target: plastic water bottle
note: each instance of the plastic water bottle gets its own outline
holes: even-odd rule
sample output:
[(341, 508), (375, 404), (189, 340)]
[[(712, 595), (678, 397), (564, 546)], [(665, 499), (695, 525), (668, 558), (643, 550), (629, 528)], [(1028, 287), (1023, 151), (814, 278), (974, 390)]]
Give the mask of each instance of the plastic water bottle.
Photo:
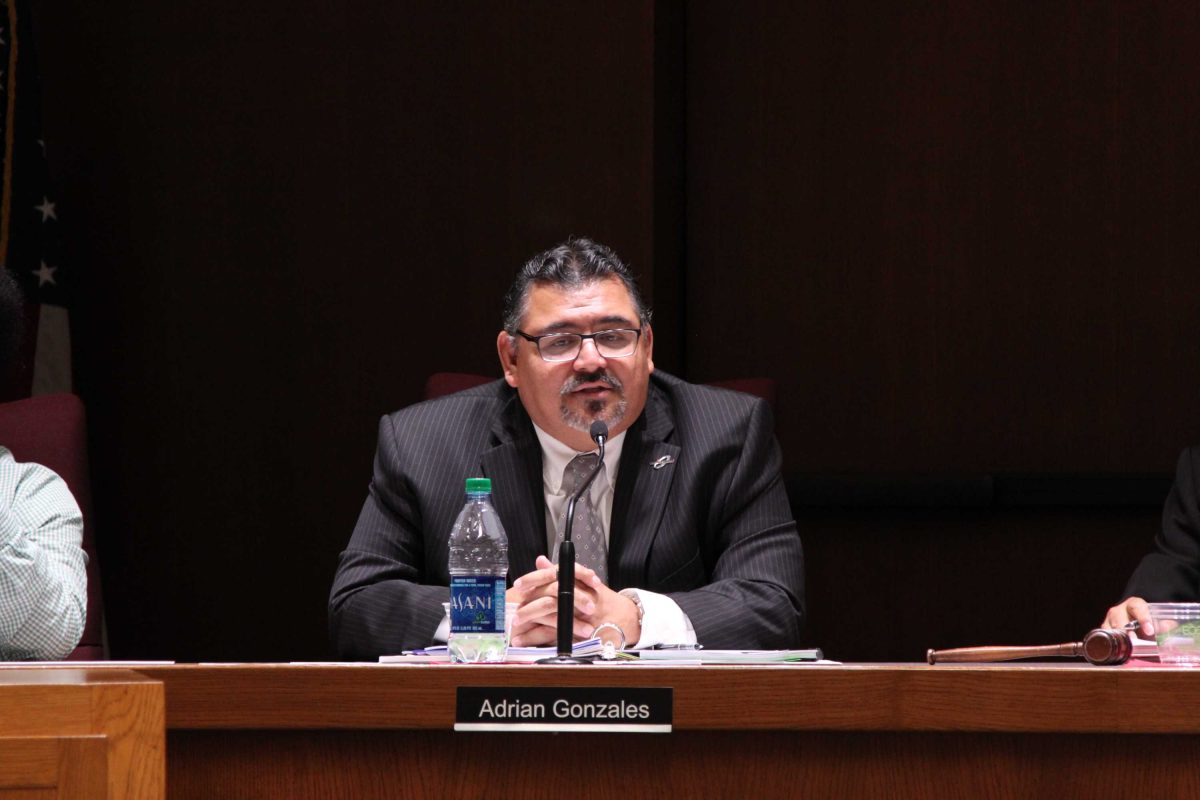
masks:
[(508, 566), (506, 533), (491, 501), (491, 480), (484, 478), (468, 478), (466, 482), (467, 501), (452, 528), (449, 541), (449, 570), (451, 578), (449, 652), (452, 663), (504, 662), (507, 652), (505, 637), (505, 597)]

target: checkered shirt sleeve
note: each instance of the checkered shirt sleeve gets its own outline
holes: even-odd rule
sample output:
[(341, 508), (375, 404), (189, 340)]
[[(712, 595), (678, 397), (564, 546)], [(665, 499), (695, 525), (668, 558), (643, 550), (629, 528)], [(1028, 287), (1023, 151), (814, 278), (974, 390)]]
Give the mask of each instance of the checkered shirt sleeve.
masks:
[(81, 638), (86, 615), (86, 555), (81, 547), (83, 526), (81, 510), (64, 482), (54, 471), (37, 464), (16, 462), (8, 450), (0, 446), (0, 660), (62, 659), (73, 650)]

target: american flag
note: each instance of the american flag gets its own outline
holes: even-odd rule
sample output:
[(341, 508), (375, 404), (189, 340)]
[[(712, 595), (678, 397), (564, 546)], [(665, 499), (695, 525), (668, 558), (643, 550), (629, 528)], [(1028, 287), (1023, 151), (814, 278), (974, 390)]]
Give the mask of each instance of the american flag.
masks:
[(3, 137), (0, 162), (3, 186), (0, 201), (0, 259), (24, 291), (27, 302), (24, 356), (0, 378), (0, 399), (7, 400), (37, 394), (71, 390), (71, 355), (68, 313), (71, 286), (63, 263), (57, 202), (50, 186), (40, 122), (40, 94), (27, 4), (18, 0), (0, 0), (0, 133)]

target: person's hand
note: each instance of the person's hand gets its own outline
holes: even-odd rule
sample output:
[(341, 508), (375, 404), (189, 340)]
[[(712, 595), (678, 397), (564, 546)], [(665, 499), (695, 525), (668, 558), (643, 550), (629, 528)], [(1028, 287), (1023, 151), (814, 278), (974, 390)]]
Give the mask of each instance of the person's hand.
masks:
[[(641, 636), (641, 629), (638, 619), (638, 607), (631, 598), (614, 591), (599, 581), (595, 588), (596, 595), (594, 609), (585, 615), (585, 619), (591, 624), (592, 629), (604, 623), (613, 623), (619, 627), (624, 637), (624, 646), (631, 647), (637, 644)], [(602, 637), (607, 641), (606, 635)]]
[(1130, 597), (1109, 609), (1101, 627), (1120, 629), (1124, 628), (1128, 622), (1134, 621), (1138, 623), (1142, 635), (1149, 637), (1154, 635), (1154, 631), (1147, 602), (1139, 597)]
[[(535, 570), (517, 579), (506, 595), (506, 601), (520, 604), (513, 621), (512, 642), (513, 646), (533, 646), (553, 644), (557, 641), (557, 566), (543, 556), (539, 556), (535, 564)], [(577, 563), (575, 569), (576, 576), (573, 639), (579, 641), (589, 638), (596, 626), (604, 622), (616, 623), (622, 630), (629, 646), (635, 644), (641, 635), (636, 604), (631, 599), (612, 590), (600, 580), (594, 571)]]
[[(535, 570), (518, 578), (506, 594), (506, 602), (517, 602), (519, 606), (513, 620), (511, 644), (518, 647), (551, 645), (557, 642), (558, 567), (543, 556), (539, 556), (535, 564)], [(589, 637), (594, 627), (588, 620), (587, 615), (596, 609), (596, 587), (604, 586), (593, 570), (577, 563), (575, 567), (575, 610), (573, 624), (573, 640), (578, 641)]]

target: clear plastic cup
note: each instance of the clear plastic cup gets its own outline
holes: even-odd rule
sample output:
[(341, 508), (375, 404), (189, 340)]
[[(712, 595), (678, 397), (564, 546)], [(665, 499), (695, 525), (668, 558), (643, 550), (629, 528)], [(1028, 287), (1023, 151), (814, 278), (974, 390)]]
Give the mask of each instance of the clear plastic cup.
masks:
[(1187, 666), (1200, 665), (1200, 603), (1150, 603), (1149, 607), (1160, 663)]

